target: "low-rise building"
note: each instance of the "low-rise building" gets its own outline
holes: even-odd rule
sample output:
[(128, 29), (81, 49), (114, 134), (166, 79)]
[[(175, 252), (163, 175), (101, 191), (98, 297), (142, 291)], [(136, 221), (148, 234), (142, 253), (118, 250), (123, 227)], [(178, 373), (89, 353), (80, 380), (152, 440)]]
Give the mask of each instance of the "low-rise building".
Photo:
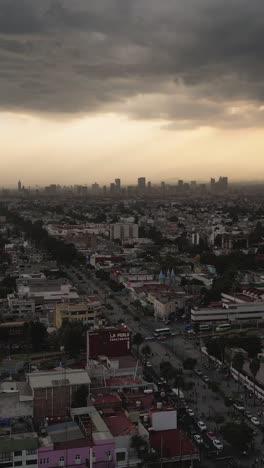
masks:
[(14, 294), (9, 294), (7, 297), (9, 309), (9, 315), (16, 319), (34, 319), (35, 313), (35, 302), (34, 298), (29, 298), (13, 293)]
[(101, 304), (99, 300), (95, 297), (87, 297), (85, 302), (79, 302), (69, 303), (65, 302), (61, 303), (57, 303), (55, 307), (55, 326), (58, 330), (64, 321), (73, 322), (82, 322), (83, 324), (87, 324), (91, 327), (94, 327), (97, 311), (101, 309)]
[(128, 223), (116, 223), (114, 224), (110, 224), (110, 239), (113, 240), (117, 239), (123, 241), (127, 240), (128, 239), (138, 238), (139, 236), (139, 231), (138, 224)]
[(32, 392), (34, 409), (34, 417), (61, 417), (68, 414), (68, 410), (71, 406), (76, 390), (81, 386), (85, 386), (89, 392), (90, 383), (90, 379), (87, 371), (82, 369), (62, 369), (57, 371), (57, 370), (42, 372), (36, 372), (27, 374), (27, 381)]

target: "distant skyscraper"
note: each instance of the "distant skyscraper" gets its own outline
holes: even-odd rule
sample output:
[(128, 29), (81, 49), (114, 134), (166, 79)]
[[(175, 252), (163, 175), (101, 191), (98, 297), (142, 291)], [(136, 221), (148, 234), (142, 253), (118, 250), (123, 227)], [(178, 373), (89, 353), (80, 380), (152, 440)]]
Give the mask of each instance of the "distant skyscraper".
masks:
[(139, 178), (138, 179), (138, 189), (143, 190), (146, 188), (146, 179), (145, 177), (141, 177)]
[(182, 188), (184, 181), (182, 180), (178, 180), (178, 186), (181, 186)]
[(115, 189), (116, 189), (115, 183), (111, 183), (110, 186), (110, 192), (111, 194), (115, 193)]
[(18, 182), (18, 192), (21, 192), (22, 185), (20, 179)]
[(214, 192), (216, 187), (216, 183), (215, 178), (211, 178), (210, 185), (211, 191)]
[(115, 183), (116, 191), (119, 192), (121, 191), (121, 180), (120, 178), (116, 178), (115, 181)]

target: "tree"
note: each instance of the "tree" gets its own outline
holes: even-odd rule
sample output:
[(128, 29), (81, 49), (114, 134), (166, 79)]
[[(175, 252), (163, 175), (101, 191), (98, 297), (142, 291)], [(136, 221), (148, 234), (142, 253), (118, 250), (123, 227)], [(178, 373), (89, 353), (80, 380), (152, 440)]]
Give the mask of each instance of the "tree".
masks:
[(176, 370), (169, 361), (164, 361), (160, 363), (160, 375), (168, 381), (173, 379), (174, 378), (176, 374)]
[(137, 348), (137, 358), (139, 355), (139, 348), (142, 343), (143, 343), (144, 339), (141, 333), (136, 333), (133, 338), (133, 343)]
[(142, 347), (141, 351), (144, 356), (144, 360), (146, 361), (148, 355), (149, 356), (151, 353), (151, 349), (149, 345), (146, 345)]
[(256, 377), (259, 371), (260, 367), (260, 362), (258, 358), (256, 357), (252, 359), (249, 366), (251, 374), (252, 374), (254, 381), (254, 406), (255, 404), (255, 391)]
[(197, 361), (195, 358), (193, 358), (189, 357), (191, 358), (186, 358), (183, 362), (183, 368), (186, 370), (193, 370), (195, 368)]
[(69, 356), (75, 357), (79, 355), (81, 350), (85, 345), (85, 333), (86, 329), (82, 323), (69, 323), (65, 322), (59, 331), (59, 337), (60, 345), (64, 346), (66, 351), (71, 355)]
[(39, 322), (35, 322), (31, 321), (30, 323), (26, 323), (24, 327), (25, 327), (25, 334), (27, 337), (28, 341), (30, 344), (32, 351), (35, 352), (44, 351), (46, 347), (47, 341), (47, 332), (46, 328), (43, 324)]
[(136, 434), (132, 436), (130, 445), (132, 449), (134, 449), (137, 453), (138, 457), (143, 458), (144, 458), (146, 454), (148, 451), (148, 446), (147, 442), (144, 438), (139, 435)]
[[(236, 353), (234, 357), (232, 363), (232, 367), (235, 369), (241, 374), (244, 365), (245, 359), (244, 355), (241, 353)], [(238, 385), (240, 381), (239, 376), (238, 375)]]
[(84, 386), (86, 385), (81, 385), (75, 392), (73, 398), (72, 407), (75, 408), (86, 407), (87, 405), (88, 389)]
[(246, 447), (250, 446), (253, 438), (253, 431), (247, 424), (243, 423), (238, 424), (230, 422), (225, 424), (221, 429), (223, 435), (225, 440), (233, 447), (239, 450), (245, 450)]

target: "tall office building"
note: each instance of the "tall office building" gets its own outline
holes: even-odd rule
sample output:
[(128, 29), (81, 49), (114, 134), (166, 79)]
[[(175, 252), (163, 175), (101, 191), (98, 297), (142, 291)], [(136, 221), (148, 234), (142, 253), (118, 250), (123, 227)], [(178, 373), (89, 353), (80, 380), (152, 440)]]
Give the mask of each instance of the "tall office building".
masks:
[(146, 186), (146, 179), (145, 177), (142, 177), (138, 178), (138, 189), (141, 190), (145, 190)]
[(211, 192), (214, 192), (216, 187), (216, 182), (215, 178), (211, 178), (210, 184)]
[(22, 186), (20, 179), (18, 182), (18, 192), (21, 192)]
[(115, 193), (115, 189), (116, 189), (115, 183), (110, 183), (110, 192), (111, 194)]
[(115, 187), (117, 192), (120, 192), (121, 190), (121, 180), (120, 178), (116, 178), (115, 181)]

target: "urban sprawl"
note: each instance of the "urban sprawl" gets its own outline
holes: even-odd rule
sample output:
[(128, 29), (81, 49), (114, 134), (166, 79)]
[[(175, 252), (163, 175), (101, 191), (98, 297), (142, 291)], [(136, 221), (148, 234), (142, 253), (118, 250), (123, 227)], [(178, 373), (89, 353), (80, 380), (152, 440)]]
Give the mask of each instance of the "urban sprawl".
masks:
[(16, 189), (1, 189), (0, 194), (0, 468), (48, 468), (80, 466), (90, 468), (182, 467), (231, 468), (264, 466), (264, 193), (261, 186), (243, 186), (229, 184), (228, 178), (211, 179), (210, 183), (185, 182), (153, 184), (140, 176), (136, 185), (123, 186), (119, 178), (107, 186), (94, 185), (27, 187), (20, 180)]

